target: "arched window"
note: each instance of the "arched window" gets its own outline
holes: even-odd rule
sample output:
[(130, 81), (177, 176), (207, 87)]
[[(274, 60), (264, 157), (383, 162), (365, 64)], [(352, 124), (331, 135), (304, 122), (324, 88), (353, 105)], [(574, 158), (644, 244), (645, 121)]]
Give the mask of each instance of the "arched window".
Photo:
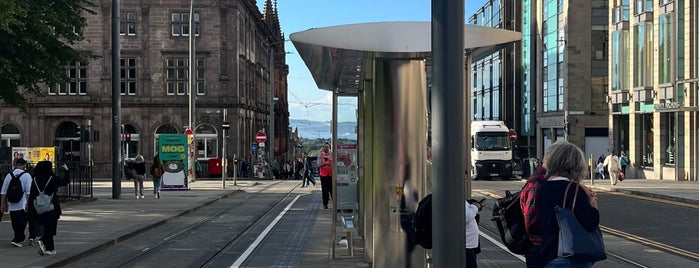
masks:
[(134, 126), (130, 124), (123, 124), (122, 132), (124, 133), (122, 136), (122, 143), (123, 147), (122, 150), (125, 159), (130, 160), (134, 159), (139, 154), (138, 150), (139, 146), (140, 136), (138, 132)]
[(2, 142), (0, 143), (0, 147), (19, 147), (20, 145), (20, 134), (19, 130), (17, 126), (13, 124), (4, 124), (0, 129), (0, 133), (2, 134), (1, 138)]
[(56, 130), (56, 139), (55, 144), (58, 148), (59, 155), (59, 159), (62, 159), (64, 161), (80, 161), (80, 138), (78, 125), (72, 122), (62, 122)]
[(217, 131), (212, 125), (206, 124), (202, 124), (196, 128), (195, 137), (196, 141), (195, 142), (198, 152), (198, 159), (205, 159), (218, 158), (218, 136)]
[(163, 124), (156, 129), (154, 137), (153, 150), (154, 148), (153, 152), (158, 152), (159, 135), (162, 134), (179, 134), (178, 132), (178, 128), (172, 125), (168, 124)]

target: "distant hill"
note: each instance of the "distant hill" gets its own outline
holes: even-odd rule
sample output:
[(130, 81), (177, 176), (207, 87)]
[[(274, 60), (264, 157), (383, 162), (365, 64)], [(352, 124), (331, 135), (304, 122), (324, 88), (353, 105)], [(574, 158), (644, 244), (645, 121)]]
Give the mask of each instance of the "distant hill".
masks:
[[(330, 122), (313, 121), (301, 119), (290, 119), (289, 124), (293, 131), (294, 129), (298, 128), (300, 137), (308, 139), (315, 139), (320, 138), (327, 139), (331, 138)], [(355, 132), (356, 128), (357, 122), (340, 122), (338, 125), (338, 138), (343, 138), (356, 140), (357, 136)]]

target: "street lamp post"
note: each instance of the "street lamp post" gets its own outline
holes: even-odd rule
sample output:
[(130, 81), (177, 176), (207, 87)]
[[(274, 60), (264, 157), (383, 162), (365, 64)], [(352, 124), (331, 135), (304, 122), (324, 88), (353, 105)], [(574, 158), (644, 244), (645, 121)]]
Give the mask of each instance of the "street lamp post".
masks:
[(189, 87), (188, 85), (189, 91), (189, 117), (188, 115), (189, 126), (192, 131), (195, 131), (195, 103), (196, 71), (195, 39), (194, 26), (194, 19), (193, 4), (194, 0), (190, 0), (189, 21)]
[(269, 113), (269, 128), (270, 132), (269, 139), (269, 160), (270, 166), (275, 157), (274, 152), (274, 141), (275, 137), (274, 124), (274, 46), (275, 42), (268, 45), (269, 53), (269, 100), (270, 104)]
[(222, 140), (222, 188), (224, 189), (226, 188), (227, 170), (228, 163), (227, 162), (227, 151), (226, 149), (227, 143), (226, 141), (228, 137), (228, 131), (230, 127), (230, 123), (228, 122), (227, 121), (227, 109), (223, 109), (223, 118), (222, 127), (223, 131)]

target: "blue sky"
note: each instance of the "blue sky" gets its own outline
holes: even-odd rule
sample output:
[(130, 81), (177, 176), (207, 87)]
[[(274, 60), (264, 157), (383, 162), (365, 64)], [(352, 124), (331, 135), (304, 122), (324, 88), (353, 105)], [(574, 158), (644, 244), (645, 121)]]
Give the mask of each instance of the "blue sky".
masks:
[[(290, 34), (312, 28), (368, 22), (389, 21), (430, 21), (431, 11), (431, 1), (425, 0), (277, 0), (280, 23), (284, 35), (287, 39)], [(285, 48), (287, 52), (286, 61), (289, 66), (288, 85), (290, 119), (306, 119), (316, 121), (331, 121), (332, 95), (329, 91), (318, 89), (310, 73), (291, 42), (287, 42)], [(340, 98), (338, 110), (338, 122), (356, 121), (356, 98)], [(485, 0), (466, 0), (465, 18), (469, 17), (487, 1)], [(258, 0), (258, 5), (262, 11), (265, 0)]]

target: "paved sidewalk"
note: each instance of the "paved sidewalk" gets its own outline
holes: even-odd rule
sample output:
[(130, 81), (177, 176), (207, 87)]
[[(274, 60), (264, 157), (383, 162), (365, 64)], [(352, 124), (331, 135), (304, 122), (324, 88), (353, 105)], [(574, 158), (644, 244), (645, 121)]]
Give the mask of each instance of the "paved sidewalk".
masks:
[[(57, 256), (39, 256), (34, 247), (13, 248), (9, 243), (12, 233), (8, 215), (4, 216), (0, 229), (0, 258), (3, 262), (2, 267), (35, 267), (58, 266), (67, 263), (72, 259), (107, 247), (112, 244), (143, 232), (164, 221), (191, 211), (222, 198), (232, 195), (237, 191), (257, 187), (263, 187), (270, 180), (238, 180), (238, 186), (233, 186), (231, 180), (227, 184), (227, 189), (221, 189), (221, 180), (212, 179), (197, 181), (191, 185), (192, 191), (163, 191), (161, 199), (154, 199), (152, 193), (146, 195), (146, 199), (135, 199), (132, 193), (133, 183), (129, 181), (122, 183), (122, 199), (111, 199), (111, 181), (96, 181), (94, 187), (94, 200), (81, 201), (64, 203), (64, 214), (60, 220), (56, 240)], [(330, 244), (332, 216), (332, 210), (321, 209), (318, 215), (307, 245), (306, 252), (301, 262), (301, 267), (370, 267), (364, 260), (363, 241), (359, 234), (353, 234), (354, 256), (350, 256), (346, 246), (336, 245), (334, 259)], [(616, 191), (694, 204), (699, 204), (699, 182), (683, 182), (633, 179), (628, 179), (614, 186), (610, 185), (608, 180), (598, 181), (591, 185), (589, 180), (584, 183), (598, 190)], [(345, 234), (337, 227), (334, 235), (339, 237)], [(152, 190), (152, 183), (146, 182), (146, 190)], [(320, 195), (320, 189), (308, 189), (315, 194)], [(301, 181), (283, 181), (292, 185)]]

